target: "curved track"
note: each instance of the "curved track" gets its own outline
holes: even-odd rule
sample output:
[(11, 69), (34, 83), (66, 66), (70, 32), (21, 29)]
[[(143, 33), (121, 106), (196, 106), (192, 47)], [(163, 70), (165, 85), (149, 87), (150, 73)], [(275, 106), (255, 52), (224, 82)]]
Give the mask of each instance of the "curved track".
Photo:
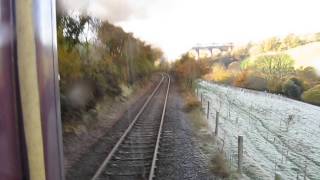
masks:
[(165, 115), (170, 86), (170, 76), (164, 73), (159, 83), (138, 112), (131, 123), (122, 135), (98, 169), (92, 179), (93, 180), (103, 179), (122, 180), (147, 179), (152, 180), (155, 176), (155, 171), (163, 124)]

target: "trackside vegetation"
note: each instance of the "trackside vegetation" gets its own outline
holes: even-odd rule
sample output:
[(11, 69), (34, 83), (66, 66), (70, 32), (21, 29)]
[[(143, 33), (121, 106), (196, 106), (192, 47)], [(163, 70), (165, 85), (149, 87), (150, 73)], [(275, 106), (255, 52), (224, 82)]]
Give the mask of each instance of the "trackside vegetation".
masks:
[(115, 26), (107, 21), (103, 21), (99, 19), (85, 15), (77, 15), (65, 13), (60, 13), (57, 18), (58, 54), (60, 77), (61, 99), (62, 118), (63, 120), (80, 118), (82, 113), (87, 111), (94, 107), (97, 101), (105, 96), (114, 97), (121, 95), (124, 87), (129, 87), (135, 83), (143, 80), (156, 70), (155, 64), (162, 56), (161, 50), (153, 47), (142, 41), (134, 37), (133, 34), (125, 32), (122, 28)]
[[(319, 91), (320, 77), (316, 69), (313, 65), (307, 65), (308, 62), (304, 62), (291, 54), (298, 54), (301, 58), (304, 49), (318, 47), (319, 39), (318, 32), (312, 36), (308, 36), (308, 39), (302, 36), (291, 34), (282, 39), (273, 37), (257, 43), (249, 43), (245, 45), (238, 46), (234, 46), (233, 49), (216, 53), (211, 57), (196, 57), (189, 53), (183, 56), (174, 63), (174, 71), (177, 76), (185, 87), (192, 87), (192, 83), (196, 78), (200, 78), (220, 84), (225, 84), (238, 87), (279, 94), (298, 100), (318, 105), (320, 101)], [(304, 66), (296, 66), (297, 62), (307, 64)], [(311, 55), (306, 54), (305, 60)], [(313, 54), (312, 56), (313, 60), (317, 54)], [(299, 47), (303, 50), (299, 51)]]

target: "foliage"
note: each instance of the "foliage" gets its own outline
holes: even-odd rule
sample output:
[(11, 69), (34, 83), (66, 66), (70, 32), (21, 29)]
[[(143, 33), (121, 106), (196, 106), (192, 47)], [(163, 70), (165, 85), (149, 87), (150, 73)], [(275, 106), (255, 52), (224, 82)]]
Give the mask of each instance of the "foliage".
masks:
[(320, 85), (318, 85), (306, 91), (302, 94), (302, 100), (309, 103), (317, 105), (320, 105)]
[(266, 78), (266, 79), (271, 80), (276, 79), (281, 80), (293, 72), (294, 68), (294, 61), (289, 55), (285, 54), (271, 54), (269, 55), (264, 55), (260, 56), (255, 60), (254, 65), (257, 71), (261, 72)]
[(248, 71), (242, 71), (239, 73), (238, 74), (234, 80), (233, 85), (237, 87), (246, 87), (247, 85)]
[(91, 18), (88, 16), (76, 16), (75, 18), (67, 15), (58, 15), (57, 19), (58, 23), (58, 29), (59, 33), (63, 33), (58, 36), (58, 40), (61, 42), (59, 44), (67, 43), (69, 49), (70, 49), (80, 42), (80, 34), (84, 31), (85, 25), (89, 22)]
[(291, 98), (299, 99), (301, 94), (303, 90), (302, 85), (303, 87), (303, 82), (300, 80), (294, 77), (287, 80), (286, 80), (282, 86), (282, 92), (287, 96)]
[(194, 80), (209, 72), (209, 68), (208, 61), (206, 60), (196, 60), (186, 54), (187, 55), (183, 55), (180, 60), (176, 61), (176, 62), (173, 67), (173, 70), (176, 77), (184, 84), (186, 88), (192, 88)]
[(319, 77), (316, 72), (316, 69), (313, 67), (307, 66), (309, 67), (301, 67), (296, 70), (296, 75), (301, 78), (305, 80), (316, 81), (320, 80), (319, 79)]
[(275, 37), (272, 37), (262, 42), (260, 46), (262, 52), (276, 51), (280, 49), (279, 48), (281, 44), (281, 42), (279, 38)]
[(243, 47), (234, 48), (231, 53), (231, 55), (233, 58), (234, 59), (238, 61), (242, 60), (249, 56), (249, 50), (251, 45), (249, 43), (247, 46)]
[(58, 46), (58, 53), (59, 65), (61, 89), (64, 92), (66, 89), (66, 87), (69, 83), (81, 78), (82, 73), (81, 72), (81, 62), (80, 57), (76, 50), (67, 50), (69, 49), (65, 46), (62, 45)]
[(254, 73), (250, 73), (247, 78), (246, 83), (245, 89), (246, 88), (255, 90), (264, 91), (268, 90), (268, 84), (267, 80)]
[[(311, 88), (320, 83), (320, 79), (314, 67), (301, 67), (295, 70), (294, 63), (294, 59), (286, 53), (288, 49), (302, 45), (308, 42), (317, 41), (317, 37), (320, 33), (317, 33), (310, 41), (310, 37), (300, 36), (293, 34), (288, 34), (285, 38), (281, 39), (277, 37), (272, 37), (260, 43), (249, 43), (245, 46), (241, 47), (235, 47), (230, 51), (223, 51), (213, 58), (206, 64), (210, 67), (210, 71), (200, 76), (207, 80), (239, 87), (286, 95), (291, 98), (301, 99), (301, 94)], [(194, 70), (197, 63), (190, 63), (189, 65), (183, 64), (186, 66), (179, 69), (181, 75), (186, 79), (193, 75), (192, 70), (185, 70), (189, 67)]]
[(210, 170), (216, 175), (223, 178), (228, 178), (231, 174), (230, 169), (228, 167), (227, 161), (226, 161), (224, 156), (223, 153), (217, 153), (212, 157), (210, 165)]
[(232, 73), (226, 69), (223, 65), (217, 64), (215, 64), (212, 68), (211, 72), (204, 77), (205, 79), (214, 81), (219, 83), (223, 83), (230, 84), (233, 80), (234, 77)]
[(241, 70), (246, 70), (251, 68), (254, 67), (254, 62), (253, 58), (247, 58), (243, 60), (240, 65)]
[(293, 34), (290, 34), (286, 36), (283, 40), (280, 46), (280, 50), (287, 50), (287, 49), (296, 47), (303, 44), (303, 41), (297, 36)]
[(186, 93), (185, 98), (184, 111), (189, 112), (201, 106), (201, 102), (199, 102), (199, 101), (196, 96), (195, 96), (191, 93)]
[[(83, 111), (93, 107), (97, 101), (99, 99), (106, 95), (113, 97), (121, 95), (121, 91), (120, 84), (130, 85), (135, 82), (148, 77), (155, 69), (154, 62), (162, 56), (162, 51), (152, 47), (139, 39), (134, 38), (132, 34), (124, 32), (121, 28), (113, 25), (106, 21), (102, 21), (88, 16), (71, 16), (67, 14), (59, 14), (57, 18), (58, 53), (60, 77), (61, 97), (63, 115), (63, 119), (66, 119), (68, 114), (70, 119), (75, 114), (79, 114)], [(72, 106), (73, 103), (69, 93), (73, 91), (79, 83), (86, 87), (86, 94), (93, 94), (84, 102), (86, 106)]]

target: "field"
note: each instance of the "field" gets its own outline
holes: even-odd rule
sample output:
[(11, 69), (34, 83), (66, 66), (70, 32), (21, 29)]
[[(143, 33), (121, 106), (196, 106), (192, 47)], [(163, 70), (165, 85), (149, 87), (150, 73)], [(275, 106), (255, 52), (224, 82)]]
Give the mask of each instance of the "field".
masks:
[(283, 96), (214, 84), (204, 81), (199, 81), (197, 91), (199, 99), (202, 93), (203, 100), (202, 104), (204, 112), (207, 113), (207, 102), (210, 101), (209, 112), (209, 124), (210, 128), (214, 133), (216, 111), (219, 111), (219, 146), (223, 147), (231, 166), (234, 170), (237, 166), (237, 137), (241, 134), (244, 138), (244, 160), (243, 167), (244, 177), (251, 179), (264, 179), (269, 180), (274, 178), (276, 174), (280, 175), (282, 179), (301, 179), (320, 180), (320, 107), (315, 106), (283, 97)]

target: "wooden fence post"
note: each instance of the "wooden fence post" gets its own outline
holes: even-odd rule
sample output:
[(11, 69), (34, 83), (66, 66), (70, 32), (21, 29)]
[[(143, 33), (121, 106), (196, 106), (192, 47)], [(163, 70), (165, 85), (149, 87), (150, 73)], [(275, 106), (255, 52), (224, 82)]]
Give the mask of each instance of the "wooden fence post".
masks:
[(304, 172), (304, 180), (308, 179), (307, 178), (307, 165), (305, 165)]
[(203, 94), (201, 92), (201, 107), (202, 109), (203, 98)]
[(209, 116), (210, 106), (210, 101), (208, 101), (207, 104), (207, 120), (209, 120)]
[(243, 136), (238, 136), (238, 171), (241, 175), (242, 171), (242, 167), (243, 155)]
[(216, 117), (215, 130), (215, 136), (217, 137), (218, 136), (218, 132), (219, 120), (219, 113), (220, 112), (216, 111)]

